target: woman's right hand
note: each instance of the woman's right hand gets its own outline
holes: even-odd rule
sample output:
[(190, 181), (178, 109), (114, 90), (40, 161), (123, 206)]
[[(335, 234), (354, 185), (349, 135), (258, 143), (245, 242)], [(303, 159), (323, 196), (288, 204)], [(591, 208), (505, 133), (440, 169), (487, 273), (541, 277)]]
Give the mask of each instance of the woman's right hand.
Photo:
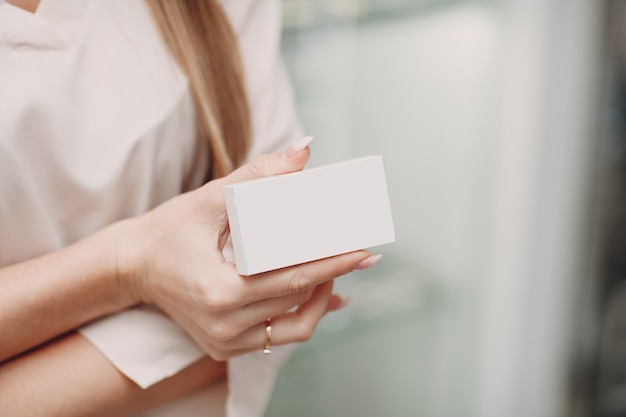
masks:
[(367, 251), (359, 251), (249, 277), (237, 275), (235, 266), (224, 259), (222, 251), (229, 234), (228, 223), (222, 186), (231, 183), (301, 170), (309, 159), (309, 151), (305, 142), (299, 142), (282, 153), (261, 156), (223, 178), (211, 181), (197, 190), (175, 197), (145, 215), (126, 221), (127, 236), (119, 246), (118, 262), (119, 278), (129, 284), (140, 301), (156, 305), (175, 321), (214, 359), (223, 360), (252, 350), (261, 349), (265, 338), (265, 320), (272, 318), (272, 345), (304, 341), (310, 337), (319, 321), (327, 311), (337, 307), (341, 300), (332, 295), (333, 280), (357, 268), (366, 268), (376, 261)]

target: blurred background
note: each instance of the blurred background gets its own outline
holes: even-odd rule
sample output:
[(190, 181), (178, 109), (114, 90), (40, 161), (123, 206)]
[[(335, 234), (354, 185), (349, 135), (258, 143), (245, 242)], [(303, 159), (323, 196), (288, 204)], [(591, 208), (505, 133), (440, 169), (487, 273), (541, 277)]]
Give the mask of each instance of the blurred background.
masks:
[(312, 340), (299, 348), (280, 373), (267, 417), (421, 416), (436, 417), (481, 417), (626, 416), (626, 288), (621, 281), (626, 275), (626, 164), (623, 155), (626, 120), (626, 89), (623, 75), (626, 62), (626, 25), (624, 1), (589, 0), (284, 0), (283, 54), (294, 85), (299, 113), (306, 133), (316, 136), (310, 167), (375, 153), (384, 157), (398, 242), (375, 249), (386, 257), (376, 268), (351, 274), (336, 283), (338, 292), (353, 299), (349, 307), (324, 318)]

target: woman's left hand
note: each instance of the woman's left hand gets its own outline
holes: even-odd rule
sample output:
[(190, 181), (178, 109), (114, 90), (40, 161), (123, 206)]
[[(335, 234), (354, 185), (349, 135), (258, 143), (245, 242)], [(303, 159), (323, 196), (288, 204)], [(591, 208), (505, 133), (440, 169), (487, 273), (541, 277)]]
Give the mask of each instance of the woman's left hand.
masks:
[(174, 198), (139, 218), (128, 220), (126, 240), (121, 242), (119, 259), (123, 259), (122, 277), (129, 278), (140, 300), (157, 305), (192, 336), (201, 347), (215, 359), (220, 360), (261, 348), (265, 339), (265, 320), (272, 317), (272, 344), (283, 344), (308, 340), (325, 312), (340, 307), (342, 300), (332, 294), (333, 280), (357, 268), (368, 266), (370, 254), (364, 250), (248, 277), (238, 275), (234, 265), (226, 261), (222, 253), (229, 231), (223, 188), (225, 184), (301, 170), (309, 159), (309, 151), (306, 147), (297, 151), (261, 156), (222, 179), (211, 181), (201, 188)]

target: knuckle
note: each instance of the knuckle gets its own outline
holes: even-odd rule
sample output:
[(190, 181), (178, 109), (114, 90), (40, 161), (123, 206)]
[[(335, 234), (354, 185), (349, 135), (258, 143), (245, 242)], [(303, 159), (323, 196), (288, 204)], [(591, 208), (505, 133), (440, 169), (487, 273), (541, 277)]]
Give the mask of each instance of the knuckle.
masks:
[(312, 285), (311, 281), (307, 275), (300, 270), (296, 270), (289, 278), (288, 289), (288, 294), (297, 294), (301, 293), (306, 292), (310, 289)]
[(211, 326), (208, 332), (212, 340), (219, 343), (224, 343), (230, 340), (236, 336), (236, 331), (234, 327), (225, 322), (221, 321), (215, 321)]
[(229, 292), (225, 291), (219, 291), (214, 289), (206, 292), (204, 297), (205, 303), (205, 307), (207, 311), (214, 314), (223, 312), (231, 310), (235, 307), (236, 300)]
[(267, 165), (264, 156), (258, 156), (250, 161), (249, 163), (244, 166), (250, 176), (255, 178), (265, 176), (266, 166)]

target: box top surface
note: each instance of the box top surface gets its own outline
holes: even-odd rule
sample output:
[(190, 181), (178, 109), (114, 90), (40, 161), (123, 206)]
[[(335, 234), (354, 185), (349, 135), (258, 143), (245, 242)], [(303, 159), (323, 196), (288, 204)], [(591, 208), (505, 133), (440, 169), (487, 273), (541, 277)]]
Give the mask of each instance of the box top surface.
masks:
[(368, 155), (370, 156), (365, 156), (337, 162), (299, 171), (289, 173), (281, 174), (254, 179), (226, 185), (222, 188), (230, 189), (270, 180), (278, 178), (288, 177), (296, 175), (301, 175), (335, 167), (349, 165), (367, 160), (378, 159), (382, 159), (382, 155)]

